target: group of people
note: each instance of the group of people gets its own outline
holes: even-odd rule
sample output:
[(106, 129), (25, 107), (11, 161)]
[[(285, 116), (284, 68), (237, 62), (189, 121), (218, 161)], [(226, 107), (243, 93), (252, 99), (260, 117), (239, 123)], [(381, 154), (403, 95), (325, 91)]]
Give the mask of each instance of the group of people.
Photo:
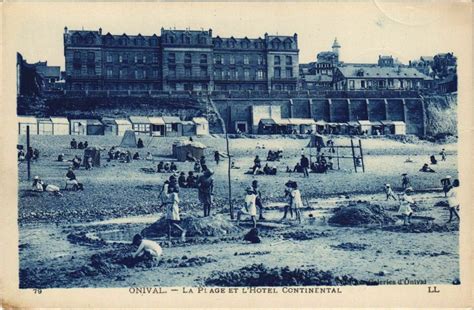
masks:
[(73, 149), (85, 149), (88, 147), (88, 143), (87, 141), (81, 142), (83, 141), (77, 142), (75, 138), (73, 138), (70, 142), (70, 148)]
[(157, 173), (170, 173), (177, 172), (178, 170), (178, 168), (175, 162), (166, 162), (160, 161), (157, 166)]
[[(258, 155), (257, 155), (254, 160), (254, 164), (247, 173), (249, 173), (253, 175), (276, 175), (277, 173), (277, 167), (273, 165), (271, 167), (267, 162), (262, 168), (261, 161), (261, 160)], [(235, 166), (234, 162), (232, 162), (232, 167), (230, 168), (237, 169)]]
[[(400, 207), (398, 212), (404, 216), (404, 225), (409, 224), (414, 210), (410, 207), (417, 204), (410, 195), (413, 191), (412, 185), (407, 173), (402, 173), (402, 193), (398, 194), (398, 199), (390, 184), (385, 184), (384, 189), (387, 201), (391, 199), (399, 201)], [(459, 207), (458, 194), (458, 188), (460, 184), (458, 178), (451, 182), (451, 176), (448, 175), (440, 181), (443, 189), (444, 195), (447, 198), (449, 211), (449, 218), (448, 223), (451, 222), (454, 216), (460, 219), (458, 212)]]
[(21, 162), (29, 159), (35, 161), (39, 159), (40, 153), (38, 149), (36, 148), (29, 147), (29, 148), (26, 152), (26, 154), (22, 147), (18, 150), (17, 157), (18, 161)]
[(278, 161), (283, 158), (283, 154), (282, 156), (283, 151), (284, 150), (280, 149), (276, 151), (270, 150), (268, 152), (267, 157), (267, 161)]
[(132, 156), (132, 153), (128, 150), (122, 150), (117, 147), (113, 146), (112, 146), (107, 153), (108, 155), (107, 161), (109, 162), (113, 160), (117, 160), (121, 162), (128, 163), (129, 163), (133, 160), (137, 160), (141, 159), (141, 158), (138, 152), (135, 152)]

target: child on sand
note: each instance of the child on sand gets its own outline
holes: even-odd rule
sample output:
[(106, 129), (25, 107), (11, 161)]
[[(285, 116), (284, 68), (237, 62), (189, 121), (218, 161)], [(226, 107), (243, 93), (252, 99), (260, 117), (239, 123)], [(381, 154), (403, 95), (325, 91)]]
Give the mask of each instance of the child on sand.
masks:
[(181, 231), (181, 239), (184, 243), (185, 240), (186, 230), (181, 227), (178, 223), (181, 221), (180, 216), (179, 204), (180, 200), (178, 194), (179, 190), (175, 182), (166, 181), (163, 187), (163, 192), (164, 200), (163, 202), (166, 206), (166, 219), (168, 223), (168, 238), (171, 239), (171, 229), (174, 225), (177, 229)]
[(397, 200), (397, 199), (390, 185), (391, 184), (385, 184), (385, 190), (386, 196), (386, 200), (389, 200), (391, 197), (393, 200)]
[(299, 191), (296, 181), (292, 185), (292, 189), (290, 194), (292, 198), (292, 208), (295, 212), (296, 216), (296, 218), (300, 224), (301, 222), (301, 209), (303, 206), (300, 189)]
[(404, 225), (410, 224), (411, 217), (413, 213), (413, 211), (411, 207), (411, 205), (415, 203), (412, 197), (408, 196), (411, 191), (412, 190), (408, 189), (404, 191), (404, 192), (400, 197), (400, 206), (398, 212), (404, 216)]
[(257, 213), (256, 206), (256, 196), (255, 192), (252, 187), (247, 187), (246, 191), (245, 202), (244, 207), (240, 210), (239, 211), (237, 215), (237, 220), (239, 223), (242, 214), (245, 214), (250, 215), (251, 219), (253, 223), (253, 228), (256, 228), (256, 217)]
[(149, 256), (153, 258), (158, 257), (162, 255), (162, 250), (161, 246), (157, 243), (151, 240), (142, 239), (144, 238), (139, 234), (136, 234), (133, 239), (132, 245), (138, 246), (138, 247), (137, 251), (132, 255), (133, 258)]
[(450, 215), (449, 219), (447, 223), (450, 223), (452, 220), (454, 214), (460, 221), (460, 217), (456, 209), (459, 208), (459, 202), (457, 196), (458, 196), (459, 180), (455, 179), (453, 182), (452, 186), (447, 193)]

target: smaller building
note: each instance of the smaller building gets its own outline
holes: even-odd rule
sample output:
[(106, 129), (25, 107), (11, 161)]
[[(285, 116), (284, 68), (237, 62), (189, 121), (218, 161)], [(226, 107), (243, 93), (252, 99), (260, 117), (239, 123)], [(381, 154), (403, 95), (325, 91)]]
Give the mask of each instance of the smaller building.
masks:
[(259, 123), (258, 124), (258, 134), (276, 134), (278, 130), (278, 126), (274, 119), (269, 118), (267, 119), (260, 119)]
[(416, 90), (429, 88), (433, 79), (425, 75), (414, 68), (397, 66), (395, 67), (383, 67), (368, 64), (366, 65), (345, 65), (337, 68), (334, 77), (334, 88), (337, 90)]
[(151, 135), (154, 136), (165, 136), (165, 123), (163, 119), (163, 117), (150, 117), (147, 119), (149, 119), (151, 126)]
[(132, 129), (134, 130), (136, 134), (142, 134), (149, 135), (150, 133), (151, 124), (149, 118), (145, 116), (130, 116), (129, 119), (132, 125)]
[(115, 120), (116, 119), (104, 117), (101, 121), (102, 121), (104, 128), (104, 135), (117, 135), (117, 124)]
[(53, 135), (53, 124), (50, 118), (39, 118), (37, 119), (38, 123), (38, 135)]
[(187, 160), (188, 155), (193, 157), (197, 159), (204, 155), (204, 151), (206, 147), (205, 145), (199, 142), (184, 141), (174, 142), (172, 152), (175, 157), (176, 157), (178, 161), (183, 162)]
[(182, 124), (180, 118), (176, 116), (163, 116), (163, 119), (165, 123), (165, 135), (168, 136), (182, 136)]
[(209, 123), (207, 119), (203, 117), (195, 117), (191, 120), (194, 122), (196, 129), (196, 135), (200, 136), (209, 135)]
[(71, 135), (87, 135), (87, 122), (89, 122), (85, 119), (71, 119), (70, 122), (70, 131)]
[(104, 135), (104, 126), (100, 120), (96, 119), (88, 119), (87, 122), (87, 129), (86, 131), (87, 135)]
[(405, 122), (401, 121), (382, 120), (381, 123), (383, 126), (383, 134), (387, 134), (404, 135), (406, 134), (406, 126)]
[(58, 66), (49, 66), (48, 67), (47, 62), (39, 62), (35, 64), (36, 68), (36, 70), (41, 77), (42, 79), (44, 89), (51, 90), (49, 89), (54, 89), (56, 88), (56, 84), (61, 78), (61, 74), (60, 67)]
[(70, 133), (70, 127), (69, 120), (65, 117), (50, 117), (52, 124), (52, 129), (53, 135), (69, 135)]
[(30, 129), (30, 135), (36, 135), (38, 132), (38, 125), (36, 117), (32, 116), (18, 116), (18, 134), (22, 135), (26, 135), (28, 125)]
[(196, 124), (192, 121), (183, 121), (181, 122), (182, 126), (182, 135), (185, 136), (192, 136), (196, 135)]
[(132, 130), (132, 125), (130, 121), (126, 119), (116, 119), (115, 122), (117, 126), (117, 135), (122, 136), (124, 135), (127, 130)]

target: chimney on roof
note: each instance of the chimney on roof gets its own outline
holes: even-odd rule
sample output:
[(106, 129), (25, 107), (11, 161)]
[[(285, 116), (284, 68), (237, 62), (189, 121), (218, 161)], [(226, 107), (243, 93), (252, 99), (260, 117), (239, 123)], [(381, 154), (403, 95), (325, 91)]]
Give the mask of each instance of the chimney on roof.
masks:
[(64, 28), (64, 33), (67, 34), (68, 32), (68, 28), (66, 25)]
[(102, 35), (102, 28), (99, 28), (99, 35)]
[(209, 36), (213, 37), (212, 36), (212, 30), (213, 29), (209, 28)]

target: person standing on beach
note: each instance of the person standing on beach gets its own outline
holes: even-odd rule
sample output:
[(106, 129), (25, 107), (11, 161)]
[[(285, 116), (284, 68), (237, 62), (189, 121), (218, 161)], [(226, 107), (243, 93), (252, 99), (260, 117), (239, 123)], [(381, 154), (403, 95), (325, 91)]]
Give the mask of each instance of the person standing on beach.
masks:
[(460, 217), (457, 211), (460, 205), (459, 203), (458, 196), (459, 185), (460, 185), (458, 178), (453, 181), (452, 187), (449, 190), (447, 195), (450, 214), (449, 221), (448, 219), (447, 223), (450, 223), (452, 220), (454, 214), (460, 221)]
[(303, 177), (309, 177), (308, 169), (309, 167), (309, 160), (305, 155), (301, 155), (300, 163), (303, 173)]
[(290, 193), (292, 200), (292, 204), (291, 208), (295, 211), (296, 218), (301, 225), (301, 210), (303, 206), (301, 195), (301, 193), (296, 182), (295, 181), (292, 185), (292, 189)]
[(252, 183), (252, 188), (256, 196), (256, 205), (258, 209), (259, 213), (259, 220), (265, 220), (265, 218), (263, 216), (263, 207), (261, 191), (259, 189), (257, 180), (253, 180)]
[(216, 150), (214, 153), (214, 159), (216, 163), (216, 165), (218, 165), (220, 160), (220, 156), (219, 151)]
[(411, 187), (411, 183), (407, 174), (408, 173), (403, 173), (402, 176), (402, 188), (405, 190), (410, 187)]
[(451, 189), (451, 175), (450, 177), (449, 175), (442, 179), (441, 180), (441, 184), (443, 188), (443, 191), (446, 198), (447, 196), (448, 191)]
[(210, 216), (210, 212), (212, 204), (212, 199), (214, 184), (214, 180), (212, 176), (213, 175), (213, 171), (207, 168), (203, 173), (198, 179), (197, 183), (198, 191), (198, 195), (199, 199), (203, 206), (204, 217)]
[(444, 147), (440, 153), (441, 157), (441, 161), (446, 161), (446, 153)]
[(176, 183), (166, 181), (163, 187), (163, 202), (166, 207), (166, 220), (168, 224), (168, 239), (171, 240), (171, 231), (172, 227), (176, 227), (177, 229), (181, 231), (181, 241), (185, 241), (186, 230), (181, 227), (178, 223), (181, 221), (180, 216), (179, 204), (180, 200), (178, 195), (179, 189)]

